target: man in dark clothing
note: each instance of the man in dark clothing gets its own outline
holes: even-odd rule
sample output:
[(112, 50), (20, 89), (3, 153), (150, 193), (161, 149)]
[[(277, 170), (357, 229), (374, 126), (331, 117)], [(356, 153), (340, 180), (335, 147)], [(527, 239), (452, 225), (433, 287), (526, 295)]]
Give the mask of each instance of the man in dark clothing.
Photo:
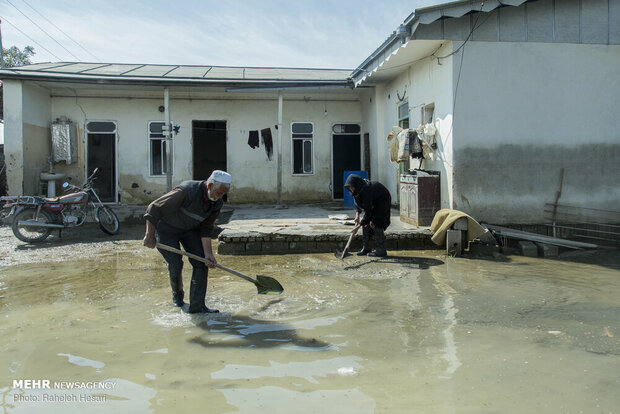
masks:
[[(200, 261), (189, 259), (193, 269), (190, 290), (190, 298), (189, 313), (217, 313), (216, 309), (209, 309), (205, 304), (208, 275), (208, 267), (215, 267), (217, 263), (212, 251), (211, 240), (218, 235), (214, 225), (223, 204), (222, 197), (230, 191), (231, 175), (216, 169), (206, 181), (185, 181), (171, 191), (151, 203), (148, 207), (144, 216), (146, 220), (146, 232), (143, 242), (144, 246), (154, 248), (157, 242), (176, 248), (181, 244), (187, 252), (207, 259), (210, 263), (206, 265)], [(182, 276), (182, 256), (162, 249), (158, 249), (168, 264), (173, 304), (182, 308), (184, 295)]]
[[(366, 180), (356, 174), (352, 174), (348, 176), (344, 187), (353, 195), (356, 208), (355, 227), (352, 231), (352, 233), (356, 232), (361, 226), (363, 230), (363, 248), (356, 255), (366, 255), (374, 257), (383, 257), (387, 256), (385, 242), (386, 240), (384, 232), (390, 224), (391, 196), (388, 189), (379, 182)], [(372, 253), (369, 246), (370, 237), (374, 234), (375, 243), (375, 249)], [(364, 213), (360, 219), (360, 212)]]

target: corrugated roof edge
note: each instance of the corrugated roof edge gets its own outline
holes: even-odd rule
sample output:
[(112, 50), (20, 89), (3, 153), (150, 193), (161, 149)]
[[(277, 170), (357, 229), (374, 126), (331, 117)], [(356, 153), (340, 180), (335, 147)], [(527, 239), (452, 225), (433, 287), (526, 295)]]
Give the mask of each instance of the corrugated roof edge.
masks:
[[(351, 69), (309, 68), (269, 67), (245, 67), (223, 66), (190, 65), (150, 65), (122, 63), (117, 64), (78, 62), (47, 62), (17, 67), (0, 69), (0, 79), (61, 79), (66, 80), (70, 79), (86, 81), (104, 80), (108, 81), (115, 80), (126, 82), (136, 80), (143, 82), (152, 81), (156, 82), (164, 80), (172, 82), (180, 81), (193, 83), (226, 82), (316, 82), (320, 83), (331, 82), (350, 82)], [(205, 73), (215, 69), (223, 69), (243, 71), (243, 77), (223, 75), (207, 79), (203, 76), (175, 76), (169, 72), (185, 68), (189, 69), (196, 68), (204, 69)], [(174, 70), (168, 70), (160, 75), (149, 75), (131, 76), (129, 73), (137, 69), (142, 69), (146, 66), (167, 68), (175, 66)], [(260, 77), (248, 79), (245, 75), (245, 70), (267, 71), (274, 71), (273, 77), (267, 73)], [(103, 67), (115, 67), (121, 68), (118, 73), (87, 73), (90, 71), (99, 69)], [(72, 65), (97, 65), (92, 68), (82, 70), (78, 72), (69, 71)], [(310, 75), (296, 77), (294, 72), (317, 72), (316, 78)], [(325, 80), (324, 75), (332, 71), (334, 75)], [(283, 76), (282, 72), (287, 72), (288, 76)], [(68, 70), (57, 70), (64, 67)], [(121, 70), (126, 66), (127, 70)], [(43, 69), (38, 68), (45, 65)]]
[[(485, 1), (477, 0), (459, 0), (416, 9), (406, 18), (401, 25), (405, 25), (409, 31), (409, 38), (411, 38), (420, 23), (421, 16), (439, 11), (441, 15), (434, 19), (421, 24), (427, 24), (431, 23), (442, 17), (449, 17), (444, 15), (443, 11), (452, 8), (465, 7), (468, 3), (471, 7), (469, 11), (475, 11), (488, 12), (493, 10), (498, 7), (507, 6), (516, 6), (533, 0), (489, 0)], [(355, 69), (351, 72), (350, 76), (356, 87), (372, 72), (365, 69), (379, 56), (384, 53), (390, 48), (394, 47), (396, 42), (400, 41), (400, 37), (396, 29), (378, 48)], [(478, 6), (476, 9), (474, 5)]]

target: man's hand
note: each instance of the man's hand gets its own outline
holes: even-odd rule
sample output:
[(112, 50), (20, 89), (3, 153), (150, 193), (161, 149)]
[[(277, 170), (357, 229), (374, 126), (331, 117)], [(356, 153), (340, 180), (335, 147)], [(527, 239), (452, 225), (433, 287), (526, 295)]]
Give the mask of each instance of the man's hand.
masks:
[(371, 221), (369, 224), (372, 229), (374, 229), (376, 227), (374, 223)]
[(212, 253), (209, 253), (205, 254), (205, 259), (211, 263), (205, 263), (206, 266), (210, 268), (212, 268), (216, 267), (217, 262), (213, 254)]
[(361, 226), (362, 225), (358, 223), (358, 225), (357, 223), (351, 232), (351, 234), (355, 234), (359, 229)]
[(357, 226), (360, 222), (360, 217), (359, 212), (356, 212), (356, 216), (355, 217), (354, 222)]
[(156, 246), (156, 239), (155, 234), (147, 232), (144, 237), (143, 240), (143, 244), (144, 246), (152, 249), (153, 248)]

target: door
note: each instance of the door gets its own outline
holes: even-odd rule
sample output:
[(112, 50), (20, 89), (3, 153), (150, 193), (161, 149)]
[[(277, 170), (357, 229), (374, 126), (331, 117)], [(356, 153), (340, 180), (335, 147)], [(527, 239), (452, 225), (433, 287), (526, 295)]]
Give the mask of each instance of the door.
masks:
[(98, 171), (93, 185), (102, 202), (117, 202), (116, 158), (117, 127), (115, 121), (88, 121), (86, 124), (87, 146), (86, 150), (87, 154), (86, 170), (87, 176), (90, 176), (97, 167)]
[(226, 121), (192, 121), (192, 127), (193, 149), (193, 180), (207, 180), (214, 170), (220, 170), (227, 171)]
[(360, 126), (356, 124), (335, 124), (332, 128), (332, 191), (334, 199), (343, 199), (344, 195), (343, 181), (344, 171), (357, 171), (361, 170), (361, 143)]

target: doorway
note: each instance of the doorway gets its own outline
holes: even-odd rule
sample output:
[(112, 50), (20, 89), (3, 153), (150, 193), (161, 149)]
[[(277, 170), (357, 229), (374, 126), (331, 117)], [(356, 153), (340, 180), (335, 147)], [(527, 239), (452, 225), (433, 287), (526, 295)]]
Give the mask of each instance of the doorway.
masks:
[(97, 167), (98, 170), (97, 175), (93, 185), (102, 202), (117, 202), (116, 157), (117, 125), (115, 121), (88, 121), (86, 124), (86, 136), (87, 146), (86, 151), (87, 155), (86, 170), (87, 177), (91, 175)]
[(220, 170), (227, 171), (227, 128), (226, 121), (198, 121), (194, 120), (192, 123), (193, 155), (193, 180), (207, 180), (214, 170)]
[(357, 124), (335, 124), (332, 128), (332, 191), (334, 199), (343, 199), (344, 195), (343, 181), (344, 175), (344, 171), (359, 171), (361, 168), (361, 143), (360, 126)]

